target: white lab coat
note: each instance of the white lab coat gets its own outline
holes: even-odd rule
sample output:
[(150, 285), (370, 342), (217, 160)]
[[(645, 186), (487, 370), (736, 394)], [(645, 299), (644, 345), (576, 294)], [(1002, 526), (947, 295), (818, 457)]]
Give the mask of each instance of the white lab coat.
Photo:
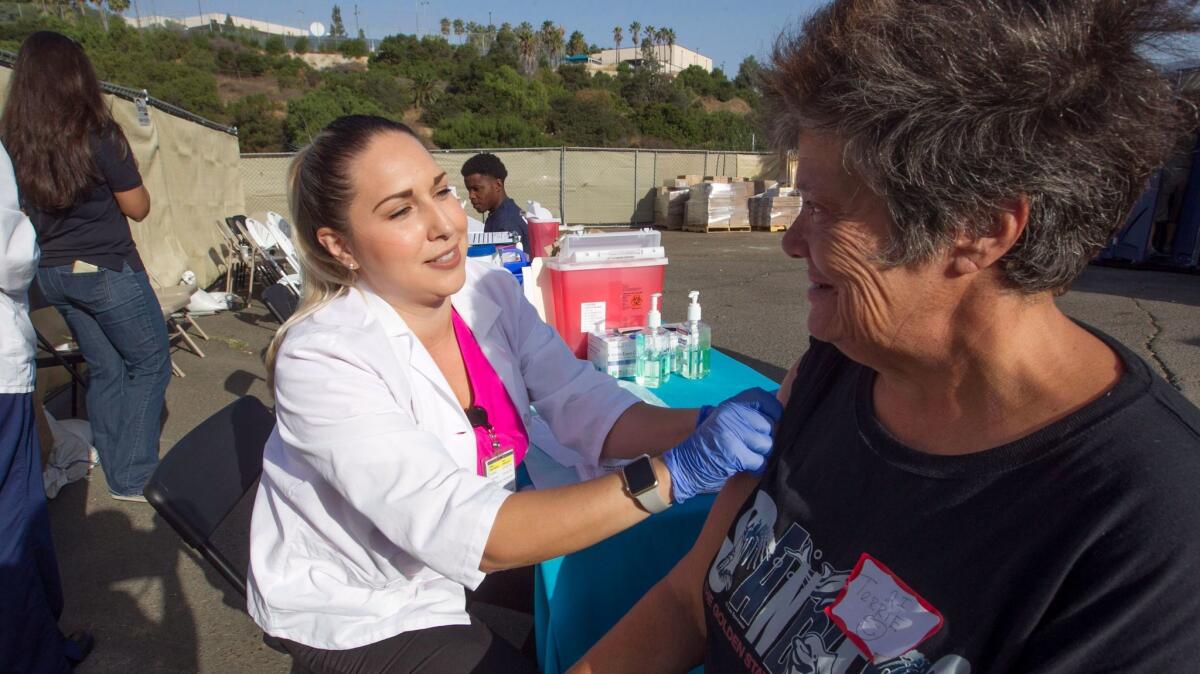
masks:
[(18, 190), (11, 160), (4, 148), (0, 144), (0, 394), (24, 394), (34, 390), (35, 376), (34, 360), (35, 352), (35, 334), (30, 320), (27, 292), (36, 273), (38, 261), (40, 256), (33, 225), (19, 207)]
[[(275, 372), (277, 425), (265, 448), (263, 473), (252, 516), (248, 610), (264, 632), (318, 648), (340, 650), (367, 645), (407, 631), (445, 625), (469, 624), (463, 587), (476, 588), (485, 575), (479, 570), (483, 549), (501, 503), (510, 493), (476, 474), (476, 440), (467, 418), (430, 355), (394, 310), (367, 288), (355, 289), (291, 328), (280, 349)], [(532, 442), (562, 462), (597, 465), (604, 440), (616, 419), (638, 399), (571, 353), (555, 332), (538, 318), (508, 271), (468, 259), (466, 286), (451, 299), (522, 414)]]

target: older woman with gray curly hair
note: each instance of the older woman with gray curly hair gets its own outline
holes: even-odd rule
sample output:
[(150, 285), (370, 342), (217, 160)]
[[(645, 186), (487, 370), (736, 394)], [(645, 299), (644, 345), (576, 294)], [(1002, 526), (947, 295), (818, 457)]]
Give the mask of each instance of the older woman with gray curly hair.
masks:
[(703, 662), (709, 672), (932, 673), (1195, 672), (1200, 610), (1200, 412), (1136, 355), (1109, 336), (1065, 316), (1054, 303), (1119, 225), (1186, 121), (1170, 84), (1145, 57), (1151, 41), (1195, 28), (1192, 1), (838, 0), (811, 17), (797, 36), (780, 40), (766, 84), (782, 146), (798, 151), (803, 210), (783, 239), (786, 254), (806, 261), (812, 342), (795, 370), (772, 459), (761, 478), (744, 475), (726, 484), (694, 549), (577, 665), (577, 671), (684, 671)]

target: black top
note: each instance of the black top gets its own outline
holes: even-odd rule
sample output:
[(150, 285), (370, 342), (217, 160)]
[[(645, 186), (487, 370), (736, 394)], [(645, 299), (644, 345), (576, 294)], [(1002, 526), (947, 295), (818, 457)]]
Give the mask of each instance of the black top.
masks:
[(485, 221), (485, 232), (500, 232), (504, 231), (511, 232), (520, 236), (520, 241), (528, 246), (528, 226), (521, 214), (521, 210), (512, 198), (507, 198), (499, 205), (489, 213)]
[(77, 259), (97, 266), (119, 271), (126, 262), (133, 270), (142, 271), (144, 267), (133, 240), (128, 221), (115, 200), (114, 193), (134, 189), (143, 184), (133, 154), (120, 137), (113, 133), (92, 138), (93, 159), (103, 179), (83, 199), (64, 211), (55, 213), (47, 213), (27, 205), (26, 209), (36, 230), (41, 254), (40, 267), (68, 266)]
[(1200, 671), (1196, 654), (1200, 632), (1200, 412), (1134, 354), (1106, 335), (1095, 333), (1120, 355), (1126, 371), (1111, 392), (1074, 414), (1013, 443), (966, 456), (930, 455), (902, 445), (876, 421), (872, 395), (875, 372), (846, 358), (832, 345), (814, 341), (805, 357), (761, 484), (743, 505), (712, 564), (702, 590), (707, 622), (706, 669), (710, 672), (802, 672), (847, 674), (1086, 673), (1163, 674)]

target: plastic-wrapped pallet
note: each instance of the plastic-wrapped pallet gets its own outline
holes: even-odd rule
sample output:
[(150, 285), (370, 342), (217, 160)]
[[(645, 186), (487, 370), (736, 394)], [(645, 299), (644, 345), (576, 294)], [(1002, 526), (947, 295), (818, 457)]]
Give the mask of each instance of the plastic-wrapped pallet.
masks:
[(684, 230), (705, 232), (749, 229), (748, 197), (753, 188), (753, 183), (740, 180), (736, 182), (704, 182), (692, 186), (686, 204)]
[(802, 201), (799, 196), (783, 196), (767, 193), (750, 199), (750, 211), (751, 225), (754, 230), (771, 231), (779, 231), (786, 230), (798, 216), (801, 209)]
[(690, 194), (690, 190), (686, 188), (673, 188), (664, 186), (657, 188), (655, 203), (655, 225), (671, 230), (677, 230), (682, 229), (685, 216), (685, 206)]

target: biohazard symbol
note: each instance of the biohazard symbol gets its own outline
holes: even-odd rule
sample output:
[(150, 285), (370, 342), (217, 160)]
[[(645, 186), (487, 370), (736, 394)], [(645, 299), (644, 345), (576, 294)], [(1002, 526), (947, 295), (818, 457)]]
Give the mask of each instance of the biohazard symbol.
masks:
[(630, 304), (633, 309), (640, 309), (643, 303), (642, 295), (638, 294), (634, 295), (630, 298)]

